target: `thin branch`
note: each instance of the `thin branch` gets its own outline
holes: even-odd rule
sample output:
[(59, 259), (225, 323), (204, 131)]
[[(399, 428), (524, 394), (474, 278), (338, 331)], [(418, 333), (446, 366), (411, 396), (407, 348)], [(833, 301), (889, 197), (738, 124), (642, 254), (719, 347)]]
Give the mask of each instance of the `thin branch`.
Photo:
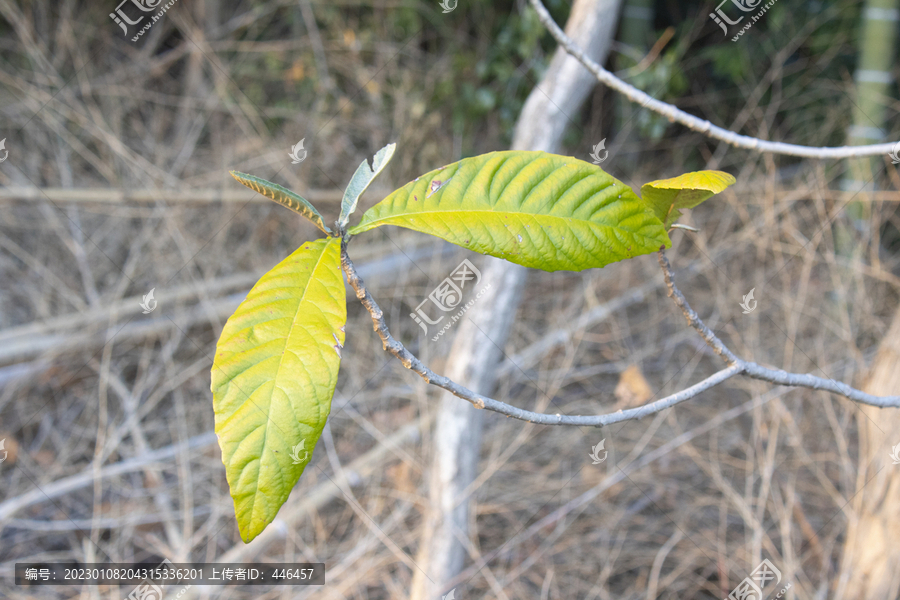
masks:
[(374, 330), (381, 339), (385, 350), (394, 356), (407, 368), (416, 373), (428, 383), (444, 389), (479, 408), (486, 409), (517, 419), (537, 424), (600, 427), (620, 422), (642, 418), (654, 414), (688, 400), (736, 375), (741, 374), (780, 385), (829, 391), (846, 397), (854, 401), (878, 407), (900, 407), (900, 396), (879, 397), (868, 394), (842, 383), (808, 374), (796, 374), (777, 369), (771, 369), (737, 358), (701, 320), (675, 285), (671, 268), (662, 248), (659, 252), (659, 261), (671, 297), (684, 314), (690, 326), (695, 329), (709, 346), (725, 361), (728, 366), (688, 388), (639, 407), (607, 414), (578, 416), (539, 413), (522, 409), (477, 393), (447, 378), (433, 372), (391, 335), (382, 310), (366, 288), (347, 253), (347, 237), (343, 238), (341, 252), (341, 265), (357, 297), (371, 315)]
[(888, 143), (859, 146), (825, 147), (814, 147), (778, 142), (773, 142), (739, 134), (689, 114), (674, 106), (656, 99), (620, 79), (585, 55), (581, 49), (554, 21), (540, 0), (530, 0), (531, 5), (536, 11), (540, 20), (565, 51), (575, 58), (602, 83), (617, 91), (633, 102), (664, 116), (670, 121), (676, 121), (693, 130), (736, 147), (752, 150), (762, 153), (767, 152), (779, 154), (813, 158), (842, 158), (879, 155), (889, 155), (895, 143)]
[(781, 385), (828, 391), (844, 396), (853, 401), (881, 408), (890, 407), (900, 407), (900, 396), (874, 396), (828, 378), (822, 378), (807, 374), (790, 373), (783, 370), (764, 367), (756, 363), (740, 359), (731, 353), (690, 307), (680, 290), (675, 286), (672, 271), (663, 249), (659, 249), (658, 259), (669, 290), (669, 294), (685, 315), (690, 326), (696, 330), (708, 345), (729, 365), (738, 367), (740, 373), (749, 377)]
[(742, 363), (715, 335), (703, 322), (687, 302), (683, 295), (674, 283), (670, 265), (662, 248), (658, 251), (658, 261), (663, 272), (665, 281), (668, 288), (668, 295), (682, 311), (689, 325), (696, 330), (708, 345), (730, 366)]
[(742, 360), (743, 374), (749, 377), (782, 385), (828, 391), (845, 397), (856, 402), (880, 408), (900, 407), (900, 396), (876, 396), (868, 394), (845, 384), (831, 379), (817, 377), (810, 374), (796, 374), (777, 369), (767, 368), (755, 363)]

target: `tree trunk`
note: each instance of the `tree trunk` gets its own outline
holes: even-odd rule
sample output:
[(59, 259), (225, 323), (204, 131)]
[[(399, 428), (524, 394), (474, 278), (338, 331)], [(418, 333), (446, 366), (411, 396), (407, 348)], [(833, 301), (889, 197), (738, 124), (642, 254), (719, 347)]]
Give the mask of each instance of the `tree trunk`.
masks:
[[(849, 520), (840, 576), (835, 597), (860, 600), (884, 600), (897, 598), (900, 591), (900, 474), (900, 467), (891, 459), (892, 447), (900, 443), (900, 409), (859, 406), (859, 420), (860, 440), (858, 490)], [(900, 308), (897, 309), (890, 328), (882, 342), (863, 391), (881, 396), (897, 394), (900, 389)], [(899, 448), (893, 451), (894, 455), (900, 455)]]
[[(482, 411), (444, 391), (435, 427), (429, 496), (430, 500), (416, 562), (420, 568), (414, 574), (410, 599), (415, 600), (435, 600), (448, 593), (446, 583), (460, 572), (467, 554), (471, 498), (460, 495), (475, 477), (481, 444)], [(519, 302), (527, 271), (524, 267), (488, 257), (482, 270), (482, 284), (492, 286), (466, 314), (466, 318), (459, 325), (444, 375), (482, 394), (492, 394), (496, 379), (496, 372)], [(556, 152), (566, 129), (596, 83), (594, 77), (562, 50), (557, 50), (545, 75), (530, 95), (518, 120), (512, 149)], [(610, 46), (621, 0), (575, 0), (566, 28), (568, 34), (597, 62), (604, 62)]]

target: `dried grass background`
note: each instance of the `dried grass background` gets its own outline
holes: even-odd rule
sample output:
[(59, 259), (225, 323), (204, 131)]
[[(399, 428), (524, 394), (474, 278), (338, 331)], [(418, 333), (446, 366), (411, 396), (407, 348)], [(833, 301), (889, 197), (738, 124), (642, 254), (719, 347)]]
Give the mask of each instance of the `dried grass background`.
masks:
[[(337, 217), (340, 189), (362, 159), (393, 140), (398, 153), (379, 185), (386, 190), (461, 156), (504, 148), (498, 118), (454, 127), (452, 110), (432, 110), (428, 100), (455, 67), (452, 54), (424, 50), (443, 16), (431, 5), (413, 8), (429, 26), (415, 32), (374, 25), (396, 5), (373, 4), (362, 28), (355, 3), (326, 9), (319, 33), (332, 80), (323, 81), (307, 29), (274, 40), (265, 36), (296, 2), (232, 3), (213, 24), (203, 16), (217, 2), (178, 2), (138, 45), (120, 39), (106, 6), (0, 1), (0, 112), (9, 158), (0, 168), (3, 187), (150, 189), (159, 196), (150, 203), (3, 199), (0, 238), (0, 437), (6, 439), (10, 458), (0, 465), (0, 597), (17, 598), (125, 598), (130, 588), (18, 587), (11, 580), (16, 561), (132, 562), (160, 556), (176, 561), (325, 562), (328, 585), (252, 591), (213, 587), (191, 589), (197, 598), (406, 598), (427, 492), (435, 392), (383, 352), (365, 311), (350, 295), (347, 341), (330, 423), (309, 467), (273, 526), (250, 546), (240, 541), (215, 435), (208, 377), (216, 340), (227, 317), (256, 279), (317, 231), (280, 206), (258, 202), (251, 191), (239, 202), (181, 202), (164, 199), (172, 190), (235, 190), (228, 168), (276, 179), (298, 190), (338, 190), (318, 205), (329, 220)], [(766, 556), (801, 598), (826, 598), (834, 583), (846, 522), (844, 511), (858, 484), (856, 405), (826, 393), (778, 388), (748, 379), (733, 379), (700, 397), (646, 420), (599, 430), (532, 426), (488, 413), (466, 569), (458, 582), (456, 598), (566, 599), (722, 598)], [(611, 159), (602, 166), (631, 185), (705, 166), (697, 157), (736, 175), (739, 184), (681, 219), (701, 232), (675, 232), (669, 256), (688, 301), (739, 355), (764, 364), (860, 384), (900, 294), (900, 256), (889, 247), (898, 228), (898, 174), (886, 158), (875, 163), (886, 191), (863, 197), (858, 229), (847, 215), (838, 165), (719, 150), (710, 140), (673, 128), (656, 143), (638, 137), (631, 123), (607, 143)], [(534, 410), (583, 414), (601, 412), (674, 392), (710, 374), (720, 366), (669, 301), (653, 255), (581, 273), (530, 273), (494, 397)], [(419, 334), (408, 314), (464, 257), (482, 265), (482, 258), (411, 232), (391, 228), (354, 239), (351, 253), (399, 339), (440, 373), (453, 333), (434, 343)], [(833, 103), (819, 122), (804, 121), (796, 98), (777, 93), (783, 78), (831, 60), (826, 53), (727, 94), (692, 88), (678, 105), (713, 119), (723, 101), (738, 107), (744, 133), (814, 145), (830, 144), (846, 127), (849, 81), (829, 81), (810, 92)], [(573, 137), (565, 151), (583, 159), (611, 123), (612, 95), (599, 88), (583, 115), (573, 115)], [(833, 221), (854, 232), (852, 252), (835, 252)], [(585, 328), (572, 327), (579, 316), (605, 305), (612, 310)], [(293, 166), (286, 152), (303, 136), (310, 156)], [(593, 466), (588, 453), (604, 438), (610, 459)], [(137, 304), (152, 287), (159, 307), (145, 316)], [(759, 308), (743, 315), (738, 302), (753, 287)], [(488, 49), (491, 42), (475, 35), (471, 45)], [(380, 198), (368, 192), (362, 210)], [(882, 440), (885, 453), (900, 440)]]

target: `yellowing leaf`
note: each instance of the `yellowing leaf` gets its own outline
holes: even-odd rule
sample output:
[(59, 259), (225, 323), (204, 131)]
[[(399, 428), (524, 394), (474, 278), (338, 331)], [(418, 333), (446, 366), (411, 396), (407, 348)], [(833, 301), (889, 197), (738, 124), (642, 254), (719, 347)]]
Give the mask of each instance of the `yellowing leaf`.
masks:
[(247, 187), (276, 202), (300, 214), (310, 220), (322, 231), (327, 234), (331, 234), (331, 229), (326, 225), (322, 216), (309, 201), (295, 193), (277, 184), (255, 176), (235, 171), (230, 171), (231, 175), (238, 181)]
[(227, 322), (218, 341), (211, 375), (215, 414), (215, 426), (242, 539), (247, 543), (255, 538), (274, 518), (303, 472), (329, 415), (340, 363), (340, 350), (345, 339), (346, 305), (345, 287), (340, 269), (340, 239), (328, 238), (305, 244), (263, 276)]
[(643, 200), (654, 212), (667, 229), (681, 216), (680, 209), (688, 209), (693, 208), (712, 196), (724, 190), (737, 181), (731, 174), (719, 171), (698, 171), (684, 174), (673, 178), (655, 181), (644, 184), (641, 189), (641, 195)]
[(662, 224), (630, 188), (595, 165), (574, 158), (539, 152), (508, 151), (491, 153), (466, 159), (428, 173), (399, 189), (370, 209), (349, 233), (356, 234), (384, 225), (395, 225), (431, 234), (468, 249), (502, 258), (515, 263), (548, 271), (565, 270), (579, 271), (654, 251), (671, 243)]

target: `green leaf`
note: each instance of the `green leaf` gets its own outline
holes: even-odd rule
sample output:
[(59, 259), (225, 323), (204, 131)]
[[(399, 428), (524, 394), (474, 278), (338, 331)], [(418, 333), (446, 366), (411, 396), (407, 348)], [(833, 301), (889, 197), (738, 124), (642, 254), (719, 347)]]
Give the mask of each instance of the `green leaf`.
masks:
[(594, 268), (627, 258), (652, 252), (672, 245), (662, 224), (630, 188), (595, 165), (574, 158), (539, 152), (505, 151), (469, 158), (428, 173), (407, 184), (370, 209), (349, 233), (356, 234), (383, 225), (395, 225), (431, 234), (468, 249), (502, 258), (518, 264), (550, 271)]
[[(340, 363), (340, 350), (345, 339), (346, 305), (345, 287), (340, 269), (340, 239), (327, 238), (305, 244), (263, 276), (226, 323), (218, 342), (211, 376), (217, 434), (241, 536), (245, 542), (251, 541), (273, 520), (303, 472), (329, 415)], [(293, 449), (302, 444), (294, 454), (300, 461), (294, 465)]]
[(396, 148), (396, 144), (389, 144), (375, 154), (372, 167), (370, 168), (367, 160), (363, 160), (349, 182), (342, 199), (342, 207), (339, 221), (340, 227), (346, 227), (352, 214), (356, 209), (359, 198), (371, 183), (390, 161)]
[(247, 187), (302, 215), (312, 222), (323, 232), (330, 235), (332, 231), (325, 223), (321, 215), (309, 201), (295, 193), (279, 185), (258, 177), (235, 171), (230, 171), (231, 175), (238, 181)]
[(698, 171), (684, 174), (673, 178), (655, 181), (644, 184), (641, 189), (642, 199), (654, 212), (667, 229), (681, 216), (680, 210), (693, 208), (712, 196), (724, 190), (737, 181), (731, 174), (719, 171)]

